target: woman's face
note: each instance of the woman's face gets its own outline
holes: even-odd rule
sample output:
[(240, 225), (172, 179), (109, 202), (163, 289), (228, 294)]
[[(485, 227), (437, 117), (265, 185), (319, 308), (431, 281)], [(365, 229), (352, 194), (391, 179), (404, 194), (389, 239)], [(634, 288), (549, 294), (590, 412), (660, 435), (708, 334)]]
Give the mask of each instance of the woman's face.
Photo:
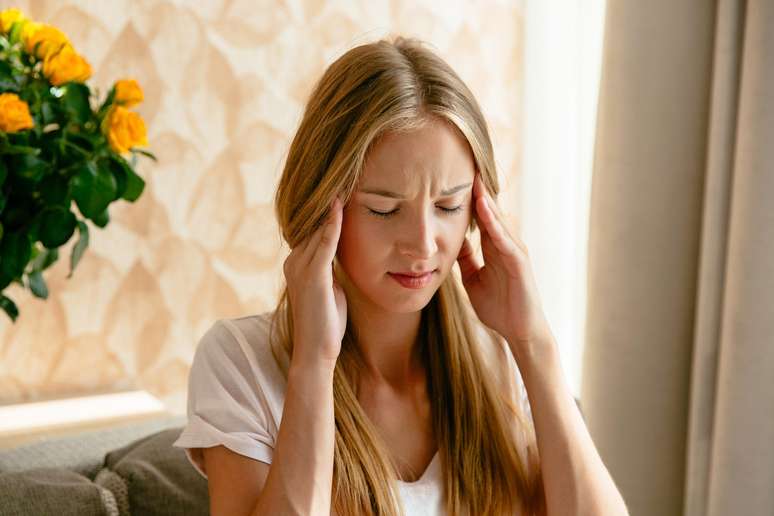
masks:
[[(337, 257), (349, 280), (358, 291), (357, 296), (390, 312), (406, 313), (419, 311), (428, 303), (454, 265), (470, 222), (472, 186), (475, 170), (473, 155), (464, 136), (452, 125), (435, 120), (418, 130), (407, 133), (391, 133), (383, 136), (370, 150), (362, 176), (354, 194), (344, 210)], [(422, 273), (432, 271), (423, 278), (409, 279), (399, 274)]]

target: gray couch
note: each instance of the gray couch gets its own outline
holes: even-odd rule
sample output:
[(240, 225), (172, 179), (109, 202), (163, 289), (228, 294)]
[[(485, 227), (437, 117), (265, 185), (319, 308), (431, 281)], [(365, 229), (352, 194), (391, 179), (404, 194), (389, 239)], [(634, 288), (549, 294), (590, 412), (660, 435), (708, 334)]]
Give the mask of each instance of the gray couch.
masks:
[(8, 450), (0, 450), (0, 516), (184, 516), (209, 515), (207, 483), (192, 467), (181, 449), (172, 447), (185, 423), (185, 417), (178, 416), (93, 432), (86, 432), (70, 437), (48, 440)]
[(204, 515), (209, 513), (207, 483), (192, 467), (181, 449), (172, 447), (186, 419), (179, 417), (168, 417), (152, 421), (115, 427), (108, 430), (86, 432), (73, 436), (48, 440), (0, 451), (0, 516), (119, 516)]

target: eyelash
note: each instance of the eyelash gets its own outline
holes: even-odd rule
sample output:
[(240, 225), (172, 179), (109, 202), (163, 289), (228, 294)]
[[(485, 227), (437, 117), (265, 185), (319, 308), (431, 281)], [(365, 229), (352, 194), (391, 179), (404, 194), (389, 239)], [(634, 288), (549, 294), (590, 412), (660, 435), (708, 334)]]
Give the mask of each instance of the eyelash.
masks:
[[(382, 218), (386, 218), (390, 217), (399, 211), (399, 208), (388, 212), (381, 212), (373, 210), (369, 208), (370, 212), (375, 215)], [(451, 215), (462, 211), (463, 206), (461, 205), (454, 208), (450, 208), (438, 207), (446, 214)]]

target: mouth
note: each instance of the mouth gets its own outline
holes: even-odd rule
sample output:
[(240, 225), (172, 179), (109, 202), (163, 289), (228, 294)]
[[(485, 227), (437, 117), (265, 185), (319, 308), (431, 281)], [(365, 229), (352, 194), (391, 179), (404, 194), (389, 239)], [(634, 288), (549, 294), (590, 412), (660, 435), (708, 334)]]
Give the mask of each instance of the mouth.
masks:
[(420, 289), (429, 284), (433, 275), (438, 271), (436, 270), (427, 271), (423, 273), (387, 273), (403, 287), (413, 289)]

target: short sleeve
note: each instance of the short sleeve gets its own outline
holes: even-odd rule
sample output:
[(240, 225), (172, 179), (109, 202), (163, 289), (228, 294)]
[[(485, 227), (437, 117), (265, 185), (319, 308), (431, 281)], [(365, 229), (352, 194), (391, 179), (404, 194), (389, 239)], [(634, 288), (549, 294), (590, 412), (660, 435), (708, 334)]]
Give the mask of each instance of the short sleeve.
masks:
[(270, 464), (274, 446), (274, 433), (270, 431), (270, 411), (260, 385), (250, 367), (250, 361), (232, 329), (219, 319), (204, 335), (199, 342), (193, 360), (188, 381), (187, 424), (173, 446), (183, 448), (193, 466), (206, 478), (206, 473), (201, 449), (221, 445), (241, 455)]

